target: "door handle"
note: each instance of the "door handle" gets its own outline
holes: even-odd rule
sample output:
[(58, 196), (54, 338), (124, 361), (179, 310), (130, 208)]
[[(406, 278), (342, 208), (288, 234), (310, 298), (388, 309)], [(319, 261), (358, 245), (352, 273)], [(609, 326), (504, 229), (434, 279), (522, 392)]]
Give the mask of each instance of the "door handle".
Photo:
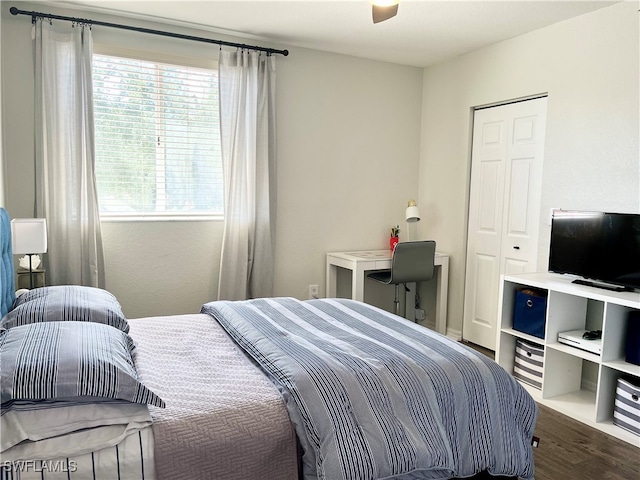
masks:
[(517, 245), (515, 245), (514, 244), (513, 249), (518, 250), (521, 248)]

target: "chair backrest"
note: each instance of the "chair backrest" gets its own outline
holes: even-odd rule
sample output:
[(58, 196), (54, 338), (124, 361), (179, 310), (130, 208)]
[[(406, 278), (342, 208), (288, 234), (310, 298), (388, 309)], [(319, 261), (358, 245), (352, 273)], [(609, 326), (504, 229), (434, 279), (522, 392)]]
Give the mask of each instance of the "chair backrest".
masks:
[(423, 281), (427, 281), (433, 278), (436, 243), (435, 241), (430, 240), (428, 241), (421, 241), (401, 242), (396, 245), (392, 258), (391, 273), (391, 283), (403, 283)]

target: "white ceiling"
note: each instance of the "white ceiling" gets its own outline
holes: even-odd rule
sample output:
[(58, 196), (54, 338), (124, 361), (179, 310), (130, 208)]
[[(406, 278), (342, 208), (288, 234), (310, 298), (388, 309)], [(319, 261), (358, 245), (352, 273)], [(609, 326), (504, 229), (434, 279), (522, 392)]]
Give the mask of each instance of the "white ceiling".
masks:
[(505, 1), (483, 0), (469, 1), (447, 0), (401, 0), (396, 17), (376, 25), (372, 24), (370, 0), (299, 0), (277, 1), (266, 0), (136, 1), (102, 0), (67, 0), (53, 4), (86, 10), (129, 15), (165, 23), (184, 23), (218, 33), (231, 34), (254, 41), (241, 41), (248, 43), (304, 47), (402, 64), (425, 67), (476, 49), (617, 3), (613, 1), (587, 0), (513, 0)]

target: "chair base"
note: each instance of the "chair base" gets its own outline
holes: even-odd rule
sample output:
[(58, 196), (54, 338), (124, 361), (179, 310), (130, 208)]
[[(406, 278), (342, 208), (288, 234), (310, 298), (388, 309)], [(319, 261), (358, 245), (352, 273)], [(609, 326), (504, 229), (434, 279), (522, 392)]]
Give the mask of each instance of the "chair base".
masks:
[[(394, 312), (395, 314), (400, 316), (399, 288), (400, 288), (400, 284), (395, 284)], [(406, 316), (406, 311), (405, 311), (405, 314), (402, 315), (403, 317)], [(405, 302), (405, 310), (406, 310), (406, 302)]]

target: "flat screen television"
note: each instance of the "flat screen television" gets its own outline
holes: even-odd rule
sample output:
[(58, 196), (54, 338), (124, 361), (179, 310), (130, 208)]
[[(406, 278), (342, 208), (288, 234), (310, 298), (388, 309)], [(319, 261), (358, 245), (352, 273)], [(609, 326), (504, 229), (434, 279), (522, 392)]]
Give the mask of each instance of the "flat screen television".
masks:
[(552, 219), (549, 262), (549, 271), (557, 273), (574, 275), (582, 278), (574, 280), (576, 282), (614, 290), (640, 290), (640, 214), (614, 213), (555, 210)]

